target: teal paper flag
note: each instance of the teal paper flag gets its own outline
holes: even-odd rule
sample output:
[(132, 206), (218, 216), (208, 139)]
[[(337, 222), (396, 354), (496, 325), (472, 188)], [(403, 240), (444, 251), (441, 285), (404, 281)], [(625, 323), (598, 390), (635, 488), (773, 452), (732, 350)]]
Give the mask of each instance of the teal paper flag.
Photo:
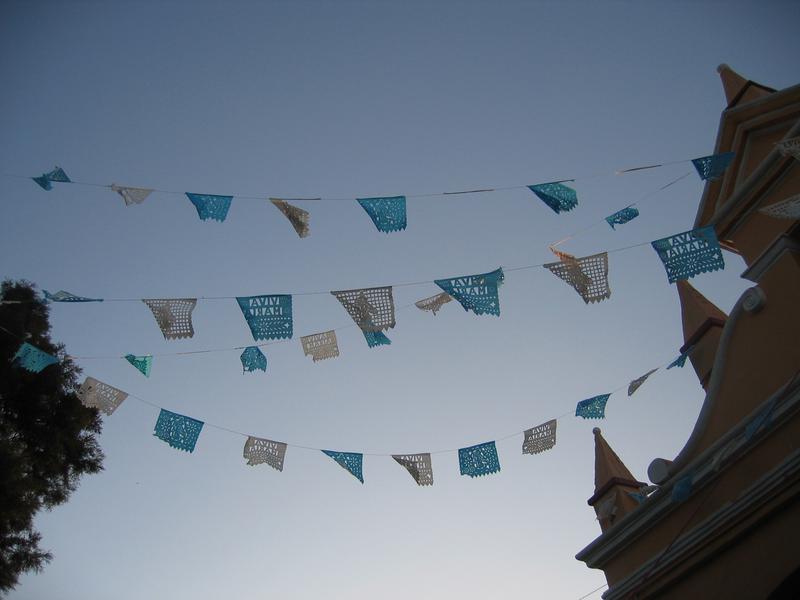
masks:
[(364, 482), (362, 471), (363, 454), (359, 453), (339, 452), (338, 451), (322, 450), (322, 452), (331, 458), (355, 477), (363, 484)]
[(267, 358), (259, 348), (255, 346), (250, 346), (244, 350), (240, 357), (244, 372), (251, 372), (255, 370), (267, 371)]
[(714, 181), (720, 178), (731, 163), (735, 155), (734, 151), (720, 154), (693, 159), (692, 162), (702, 180)]
[(605, 406), (611, 394), (605, 394), (596, 396), (578, 403), (576, 407), (575, 417), (579, 416), (585, 419), (600, 419), (605, 418)]
[(671, 363), (667, 366), (667, 370), (676, 367), (683, 368), (687, 359), (689, 350), (685, 351), (687, 352), (682, 353)]
[(615, 225), (625, 224), (640, 215), (638, 209), (631, 207), (626, 207), (605, 218), (606, 222), (610, 225), (612, 229), (615, 229)]
[(691, 495), (693, 491), (693, 473), (689, 473), (676, 481), (673, 487), (671, 495), (671, 500), (676, 503), (681, 503), (687, 500)]
[(533, 193), (548, 205), (551, 209), (557, 213), (571, 210), (578, 205), (578, 201), (576, 191), (560, 182), (554, 182), (527, 186)]
[(12, 359), (13, 363), (31, 372), (38, 373), (48, 366), (59, 362), (58, 358), (55, 357), (24, 341)]
[(71, 181), (62, 168), (56, 166), (51, 172), (40, 175), (42, 176), (32, 178), (37, 184), (45, 190), (48, 191), (52, 189), (52, 182), (72, 183)]
[(435, 280), (436, 284), (445, 292), (457, 300), (466, 311), (472, 310), (476, 315), (488, 314), (499, 316), (500, 312), (498, 293), (498, 287), (504, 282), (504, 276), (502, 268), (485, 274), (463, 276), (447, 279)]
[(153, 357), (151, 355), (137, 356), (128, 353), (125, 357), (125, 359), (145, 376), (149, 377), (150, 375)]
[(406, 204), (406, 196), (362, 198), (357, 199), (362, 208), (366, 211), (379, 231), (387, 233), (403, 230), (407, 227)]
[(174, 448), (192, 453), (195, 448), (196, 443), (204, 424), (203, 422), (189, 417), (161, 409), (154, 431), (154, 435)]
[(379, 331), (371, 332), (373, 331), (362, 331), (363, 334), (370, 348), (377, 346), (384, 345), (391, 345), (391, 341), (383, 332)]
[(724, 261), (719, 243), (713, 226), (707, 226), (654, 241), (651, 244), (658, 254), (663, 263), (670, 283), (687, 279), (704, 272), (710, 272), (724, 269)]
[(65, 291), (61, 290), (53, 294), (49, 293), (47, 290), (43, 290), (45, 297), (45, 302), (102, 302), (103, 299), (90, 298), (78, 296)]
[(494, 473), (501, 470), (499, 459), (497, 454), (495, 442), (491, 441), (473, 446), (459, 449), (459, 460), (460, 474), (472, 477), (476, 477)]
[(255, 340), (278, 339), (289, 339), (293, 336), (292, 295), (260, 295), (262, 296), (240, 297), (236, 298), (241, 310)]
[(198, 215), (201, 220), (207, 220), (211, 219), (223, 222), (226, 218), (233, 196), (209, 195), (186, 193), (187, 196), (196, 208)]

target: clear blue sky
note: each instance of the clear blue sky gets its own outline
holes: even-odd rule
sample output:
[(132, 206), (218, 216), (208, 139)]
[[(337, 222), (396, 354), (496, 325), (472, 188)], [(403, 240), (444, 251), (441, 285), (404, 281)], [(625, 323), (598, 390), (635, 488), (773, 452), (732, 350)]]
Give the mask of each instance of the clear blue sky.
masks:
[[(75, 180), (222, 194), (358, 197), (511, 186), (612, 172), (617, 168), (710, 155), (725, 97), (714, 68), (726, 61), (745, 76), (778, 89), (800, 82), (797, 3), (202, 2), (4, 2), (0, 10), (0, 172), (35, 176), (59, 164)], [(502, 473), (474, 480), (459, 475), (456, 453), (434, 455), (435, 486), (420, 489), (390, 457), (365, 456), (363, 486), (319, 452), (289, 448), (283, 473), (244, 465), (241, 437), (206, 427), (193, 455), (175, 451), (151, 436), (158, 411), (131, 398), (104, 425), (105, 472), (84, 481), (69, 503), (37, 518), (44, 545), (56, 555), (43, 574), (24, 577), (12, 600), (260, 597), (371, 599), (507, 598), (531, 595), (572, 600), (604, 583), (604, 576), (572, 558), (600, 532), (586, 499), (593, 493), (593, 421), (561, 419), (556, 448), (540, 456), (521, 456), (522, 435), (498, 443)], [(237, 351), (156, 359), (150, 380), (119, 359), (79, 359), (83, 372), (175, 411), (233, 429), (315, 448), (383, 453), (450, 449), (503, 437), (574, 409), (576, 401), (614, 389), (675, 356), (682, 342), (677, 295), (650, 247), (611, 254), (611, 300), (590, 306), (544, 269), (510, 272), (500, 293), (502, 317), (476, 317), (451, 303), (435, 317), (410, 308), (398, 311), (391, 347), (368, 349), (357, 328), (339, 332), (340, 358), (313, 364), (296, 340), (268, 349), (269, 372), (242, 375)], [(310, 203), (312, 235), (302, 241), (266, 200), (234, 200), (226, 223), (201, 222), (186, 197), (157, 194), (134, 208), (104, 188), (61, 185), (46, 193), (29, 180), (1, 177), (0, 275), (89, 296), (136, 298), (294, 293), (425, 280), (551, 261), (547, 245), (595, 222), (691, 169), (686, 163), (635, 174), (578, 180), (579, 208), (558, 216), (525, 190), (408, 200), (408, 230), (388, 235), (377, 232), (356, 201)], [(136, 302), (52, 307), (53, 335), (77, 356), (113, 356), (233, 347), (252, 341), (235, 300), (199, 302), (193, 340), (165, 342), (146, 306)], [(671, 457), (684, 445), (704, 395), (689, 367), (655, 374), (632, 399), (616, 393), (609, 403), (603, 433), (638, 478), (654, 456)], [(578, 256), (648, 241), (691, 228), (703, 186), (694, 174), (643, 204), (640, 218), (614, 231), (602, 223), (563, 246)], [(332, 296), (295, 297), (295, 333), (302, 335), (348, 324), (348, 316)], [(699, 277), (692, 283), (727, 312), (745, 288), (742, 260), (727, 253), (727, 270)], [(436, 293), (433, 284), (395, 289), (398, 307)]]

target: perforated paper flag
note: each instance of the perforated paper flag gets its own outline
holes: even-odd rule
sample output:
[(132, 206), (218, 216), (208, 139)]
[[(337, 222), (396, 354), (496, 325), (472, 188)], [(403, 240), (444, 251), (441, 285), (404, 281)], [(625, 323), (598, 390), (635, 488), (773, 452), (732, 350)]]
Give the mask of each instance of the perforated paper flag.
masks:
[(161, 409), (154, 431), (154, 435), (174, 448), (192, 453), (195, 448), (196, 443), (204, 424), (203, 422), (189, 417)]
[(359, 198), (358, 202), (371, 218), (378, 230), (387, 233), (403, 230), (407, 227), (406, 204), (406, 196), (391, 197)]
[(340, 302), (357, 325), (365, 332), (376, 332), (395, 327), (395, 308), (391, 286), (348, 290), (330, 291)]
[(245, 444), (243, 452), (243, 456), (247, 461), (247, 465), (254, 466), (260, 464), (266, 464), (279, 471), (283, 471), (284, 460), (287, 448), (287, 444), (266, 439), (249, 436)]
[(576, 258), (574, 256), (554, 250), (562, 260), (557, 263), (547, 263), (543, 266), (571, 286), (583, 299), (585, 303), (599, 302), (610, 297), (611, 292), (608, 280), (608, 257), (606, 252), (581, 258)]
[(240, 358), (244, 372), (251, 372), (257, 370), (266, 371), (267, 367), (267, 358), (259, 348), (255, 346), (248, 346), (241, 354)]
[(640, 377), (630, 382), (628, 388), (628, 397), (632, 396), (638, 389), (647, 379), (651, 375), (658, 370), (657, 368), (649, 371)]
[(331, 458), (355, 477), (363, 484), (364, 482), (362, 471), (363, 454), (359, 453), (339, 452), (338, 451), (322, 450), (322, 452)]
[(453, 298), (445, 291), (434, 296), (423, 299), (415, 302), (415, 306), (421, 310), (431, 312), (434, 316), (439, 311), (444, 304), (451, 302)]
[(110, 187), (112, 191), (118, 193), (123, 199), (127, 207), (135, 204), (140, 204), (145, 201), (154, 190), (153, 189), (122, 186), (113, 183)]
[(125, 359), (145, 376), (149, 377), (150, 375), (153, 357), (151, 355), (137, 356), (128, 353), (125, 357)]
[(362, 331), (363, 334), (370, 348), (377, 346), (386, 345), (391, 345), (391, 341), (384, 333), (379, 331), (375, 332), (367, 331)]
[(686, 352), (682, 353), (671, 363), (667, 366), (667, 370), (674, 368), (674, 367), (683, 368), (687, 359), (688, 355), (688, 349)]
[(572, 210), (578, 203), (577, 195), (575, 190), (559, 182), (549, 183), (527, 186), (531, 191), (557, 213)]
[(794, 220), (800, 220), (800, 194), (790, 197), (784, 200), (768, 206), (761, 208), (758, 212), (774, 218)]
[(615, 229), (615, 225), (625, 224), (640, 215), (638, 209), (631, 207), (626, 207), (605, 218), (606, 222), (610, 225), (612, 229)]
[(735, 152), (730, 152), (693, 159), (692, 162), (702, 180), (713, 181), (720, 178), (724, 172), (731, 163), (735, 155)]
[(48, 366), (59, 362), (58, 358), (49, 354), (24, 341), (12, 359), (13, 363), (31, 372), (38, 373)]
[(673, 487), (671, 495), (671, 499), (673, 502), (680, 503), (686, 501), (691, 496), (693, 489), (693, 480), (694, 476), (693, 473), (689, 473), (676, 481)]
[(166, 340), (194, 337), (192, 318), (192, 313), (198, 300), (194, 298), (181, 298), (179, 299), (142, 299), (152, 312)]
[(553, 448), (556, 443), (556, 435), (557, 421), (553, 419), (525, 431), (522, 449), (523, 454), (537, 454)]
[(39, 186), (48, 191), (52, 189), (52, 182), (72, 183), (71, 181), (62, 168), (56, 166), (53, 170), (38, 177), (34, 177), (32, 178)]
[(792, 156), (796, 159), (800, 160), (800, 137), (796, 137), (787, 139), (777, 143), (776, 146), (782, 156)]
[(459, 449), (459, 458), (460, 474), (472, 477), (476, 477), (494, 473), (501, 470), (495, 444), (496, 442), (492, 441), (465, 448)]
[(670, 283), (680, 280), (684, 280), (704, 272), (709, 272), (724, 269), (724, 261), (713, 225), (701, 228), (653, 241), (651, 245), (655, 249), (663, 263)]
[(308, 211), (292, 205), (288, 202), (282, 199), (274, 198), (270, 198), (270, 202), (287, 218), (300, 238), (307, 237), (310, 233), (310, 215)]
[(762, 408), (755, 418), (750, 421), (745, 428), (745, 440), (750, 441), (762, 427), (765, 429), (769, 428), (772, 422), (772, 416), (777, 405), (777, 398), (773, 398), (767, 405)]
[(436, 284), (445, 292), (457, 300), (466, 311), (472, 310), (476, 315), (488, 314), (499, 316), (500, 312), (498, 288), (504, 281), (504, 276), (502, 268), (488, 273), (464, 276), (447, 279), (435, 280)]
[(314, 362), (339, 356), (339, 352), (336, 334), (334, 330), (301, 337), (302, 348), (306, 356), (311, 356)]
[(207, 220), (211, 219), (223, 222), (226, 218), (233, 196), (208, 195), (189, 193), (185, 193), (195, 207), (201, 220)]
[(605, 394), (603, 395), (599, 395), (577, 403), (575, 415), (586, 419), (601, 419), (606, 417), (604, 413), (606, 404), (611, 394)]
[(433, 485), (433, 477), (431, 457), (430, 453), (422, 453), (420, 454), (392, 455), (392, 458), (409, 472), (419, 486)]
[(99, 299), (83, 297), (72, 294), (63, 290), (61, 290), (53, 294), (49, 293), (47, 290), (43, 290), (45, 297), (45, 302), (102, 302), (104, 299)]
[(96, 408), (107, 415), (111, 415), (128, 396), (126, 392), (98, 380), (92, 377), (87, 377), (76, 394), (84, 406)]
[(262, 295), (247, 297), (237, 297), (237, 301), (255, 340), (276, 339), (288, 339), (292, 337), (293, 333), (292, 306), (292, 295)]

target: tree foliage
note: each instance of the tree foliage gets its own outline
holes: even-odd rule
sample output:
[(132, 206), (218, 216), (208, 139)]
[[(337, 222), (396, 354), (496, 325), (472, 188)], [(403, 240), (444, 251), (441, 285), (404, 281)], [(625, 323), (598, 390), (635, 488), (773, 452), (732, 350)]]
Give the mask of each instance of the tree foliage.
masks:
[[(33, 527), (34, 516), (42, 509), (50, 509), (66, 501), (78, 485), (81, 475), (101, 471), (103, 456), (96, 438), (102, 428), (97, 409), (84, 407), (76, 395), (77, 378), (80, 371), (63, 353), (63, 347), (50, 341), (49, 307), (39, 299), (33, 286), (25, 282), (4, 281), (2, 285), (0, 312), (0, 438), (0, 594), (17, 585), (19, 575), (26, 571), (39, 571), (53, 557), (40, 547), (41, 536)], [(60, 362), (47, 367), (39, 373), (32, 373), (11, 362), (23, 340), (44, 351), (61, 357)]]

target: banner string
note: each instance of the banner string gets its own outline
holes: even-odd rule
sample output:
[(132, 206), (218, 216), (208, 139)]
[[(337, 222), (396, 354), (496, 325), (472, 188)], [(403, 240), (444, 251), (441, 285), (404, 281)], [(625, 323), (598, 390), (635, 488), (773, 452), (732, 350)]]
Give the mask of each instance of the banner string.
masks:
[[(662, 163), (615, 170), (610, 172), (606, 171), (600, 172), (594, 174), (553, 181), (551, 183), (562, 183), (582, 181), (613, 175), (618, 176), (636, 172), (691, 162), (692, 159), (682, 159)], [(430, 198), (457, 195), (479, 194), (522, 189), (527, 189), (529, 185), (513, 185), (509, 186), (495, 186), (491, 187), (483, 186), (477, 189), (411, 194), (405, 194), (405, 198)], [(280, 196), (281, 200), (301, 202), (336, 201), (353, 201), (362, 196), (338, 197), (288, 197)], [(270, 197), (265, 195), (239, 194), (229, 192), (224, 195), (230, 195), (237, 199), (252, 200), (265, 200)], [(73, 180), (68, 183), (77, 185), (111, 189), (111, 184)], [(157, 188), (149, 188), (154, 193), (173, 195), (183, 195), (187, 192)], [(0, 176), (12, 178), (30, 179), (33, 177), (12, 173), (1, 172)]]
[[(206, 421), (202, 421), (204, 425), (212, 428), (246, 438), (251, 437), (255, 437), (274, 440), (273, 438), (266, 438), (262, 435), (250, 434)], [(275, 440), (285, 444), (289, 447), (318, 452), (329, 448), (322, 448), (287, 442), (280, 440)], [(359, 453), (365, 456), (384, 457), (390, 457), (394, 455), (407, 454), (412, 454), (415, 452), (395, 452), (391, 453), (381, 452), (362, 452)], [(500, 437), (490, 438), (483, 438), (484, 440), (489, 439), (496, 442), (501, 442), (525, 434), (524, 429)], [(169, 410), (153, 402), (134, 394), (128, 393), (128, 396), (154, 408), (161, 410)], [(454, 453), (467, 446), (459, 446), (461, 447), (433, 450), (426, 452), (432, 455)], [(571, 416), (575, 416), (573, 409), (551, 419), (559, 421)], [(629, 384), (625, 384), (607, 393), (611, 395), (615, 394), (627, 388)], [(671, 361), (666, 361), (656, 369), (660, 372), (664, 372), (665, 368)], [(190, 417), (199, 420), (195, 417)]]

